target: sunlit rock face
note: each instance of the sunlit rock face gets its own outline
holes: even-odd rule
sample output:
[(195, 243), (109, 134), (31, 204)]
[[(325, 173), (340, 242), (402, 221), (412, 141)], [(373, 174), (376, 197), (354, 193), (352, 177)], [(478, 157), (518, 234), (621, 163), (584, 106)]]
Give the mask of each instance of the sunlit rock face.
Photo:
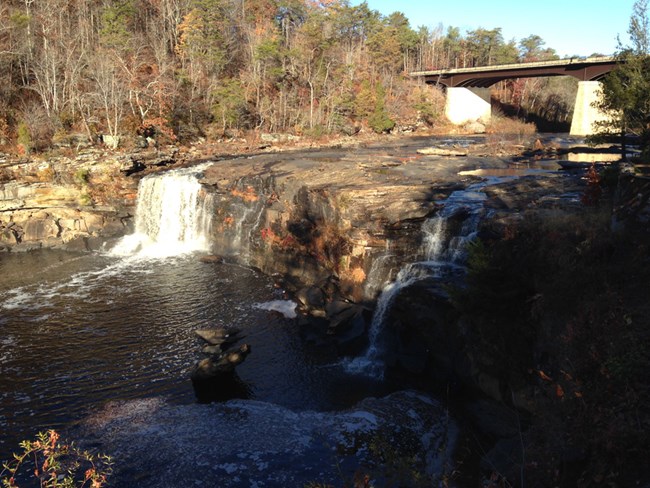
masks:
[(4, 250), (25, 251), (40, 248), (59, 248), (71, 250), (98, 250), (106, 240), (123, 234), (127, 225), (128, 213), (113, 209), (94, 209), (75, 206), (78, 195), (72, 192), (67, 206), (52, 206), (32, 207), (28, 200), (22, 208), (14, 208), (0, 213), (0, 245)]
[(382, 399), (368, 398), (351, 410), (340, 412), (295, 412), (274, 404), (252, 401), (232, 401), (222, 404), (174, 406), (159, 400), (141, 400), (108, 404), (106, 408), (90, 417), (82, 429), (85, 442), (114, 457), (116, 473), (110, 478), (111, 486), (165, 487), (190, 486), (246, 487), (253, 486), (305, 486), (309, 483), (341, 485), (357, 476), (367, 476), (379, 486), (387, 486), (394, 482), (406, 483), (428, 479), (433, 487), (447, 472), (458, 429), (439, 403), (425, 396), (409, 392), (399, 392)]
[(332, 286), (345, 298), (356, 302), (374, 300), (386, 281), (394, 278), (402, 263), (417, 260), (421, 252), (421, 225), (437, 208), (436, 201), (466, 184), (458, 182), (458, 171), (475, 166), (475, 161), (421, 155), (416, 152), (426, 141), (403, 148), (384, 147), (341, 150), (327, 150), (310, 153), (268, 154), (217, 162), (207, 169), (201, 181), (212, 195), (215, 209), (211, 240), (215, 254), (235, 255), (240, 261), (269, 273), (278, 275), (299, 289), (303, 286), (317, 285), (328, 294)]
[(137, 182), (120, 174), (118, 160), (107, 159), (98, 154), (92, 154), (90, 159), (85, 155), (79, 155), (76, 159), (54, 158), (48, 162), (16, 164), (2, 174), (5, 181), (0, 181), (0, 251), (23, 251), (41, 248), (58, 248), (77, 251), (82, 250), (98, 250), (105, 241), (122, 235), (127, 232), (135, 201)]

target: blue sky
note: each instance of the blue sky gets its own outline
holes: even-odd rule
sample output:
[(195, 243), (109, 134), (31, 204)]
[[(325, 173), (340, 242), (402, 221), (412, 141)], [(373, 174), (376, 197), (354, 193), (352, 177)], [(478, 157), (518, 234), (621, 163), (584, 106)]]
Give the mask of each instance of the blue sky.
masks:
[[(580, 55), (587, 56), (593, 53), (612, 54), (616, 51), (618, 34), (625, 45), (628, 41), (627, 30), (634, 0), (427, 0), (366, 0), (369, 7), (386, 15), (399, 10), (408, 17), (413, 28), (420, 26), (435, 27), (442, 23), (445, 30), (451, 26), (458, 27), (464, 32), (480, 27), (488, 29), (501, 27), (504, 40), (514, 39), (518, 41), (533, 34), (539, 35), (546, 43), (546, 47), (554, 48), (560, 56)], [(352, 0), (351, 5), (358, 5), (363, 0)]]

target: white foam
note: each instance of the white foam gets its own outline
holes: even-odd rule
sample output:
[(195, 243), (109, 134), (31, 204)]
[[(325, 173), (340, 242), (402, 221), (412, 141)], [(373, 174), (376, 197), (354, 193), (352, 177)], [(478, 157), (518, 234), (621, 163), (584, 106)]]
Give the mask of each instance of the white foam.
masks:
[(297, 305), (295, 302), (287, 300), (275, 300), (271, 301), (262, 303), (254, 303), (253, 307), (258, 309), (270, 311), (275, 311), (282, 314), (286, 318), (292, 319), (297, 317), (296, 309)]

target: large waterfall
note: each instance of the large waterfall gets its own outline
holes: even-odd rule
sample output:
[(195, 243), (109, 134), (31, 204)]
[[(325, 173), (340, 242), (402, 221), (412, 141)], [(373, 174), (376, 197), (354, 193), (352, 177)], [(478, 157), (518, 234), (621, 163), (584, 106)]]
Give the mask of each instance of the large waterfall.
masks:
[(112, 253), (119, 255), (131, 255), (136, 253), (141, 256), (150, 257), (164, 257), (182, 254), (194, 251), (208, 251), (212, 209), (212, 198), (199, 184), (198, 177), (207, 165), (201, 165), (190, 168), (185, 168), (147, 176), (139, 182), (135, 221), (135, 233), (125, 237), (113, 248)]
[[(482, 213), (486, 195), (479, 190), (483, 184), (478, 184), (461, 191), (454, 192), (445, 200), (441, 202), (444, 206), (437, 215), (425, 221), (422, 226), (422, 244), (420, 250), (422, 260), (405, 265), (399, 272), (395, 280), (384, 287), (377, 302), (369, 332), (369, 347), (364, 355), (349, 362), (346, 366), (347, 370), (353, 373), (363, 374), (374, 377), (382, 377), (384, 368), (382, 358), (384, 351), (382, 340), (386, 317), (401, 290), (419, 281), (427, 279), (439, 279), (446, 275), (462, 270), (466, 255), (466, 244), (475, 237)], [(456, 231), (452, 235), (448, 229), (450, 219), (461, 221)]]

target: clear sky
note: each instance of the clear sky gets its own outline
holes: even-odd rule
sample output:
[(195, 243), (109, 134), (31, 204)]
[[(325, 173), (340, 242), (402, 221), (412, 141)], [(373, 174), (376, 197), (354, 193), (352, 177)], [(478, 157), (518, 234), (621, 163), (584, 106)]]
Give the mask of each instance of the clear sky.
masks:
[[(546, 42), (545, 47), (553, 48), (561, 57), (574, 55), (588, 56), (594, 53), (613, 54), (617, 48), (617, 35), (625, 46), (628, 42), (627, 30), (634, 0), (410, 0), (365, 0), (369, 7), (385, 15), (399, 11), (408, 17), (412, 28), (423, 26), (434, 28), (442, 24), (445, 32), (448, 27), (459, 27), (463, 33), (477, 28), (491, 29), (500, 27), (505, 41), (513, 39), (517, 41), (534, 34), (539, 36)], [(359, 5), (363, 0), (351, 0), (352, 5)]]

